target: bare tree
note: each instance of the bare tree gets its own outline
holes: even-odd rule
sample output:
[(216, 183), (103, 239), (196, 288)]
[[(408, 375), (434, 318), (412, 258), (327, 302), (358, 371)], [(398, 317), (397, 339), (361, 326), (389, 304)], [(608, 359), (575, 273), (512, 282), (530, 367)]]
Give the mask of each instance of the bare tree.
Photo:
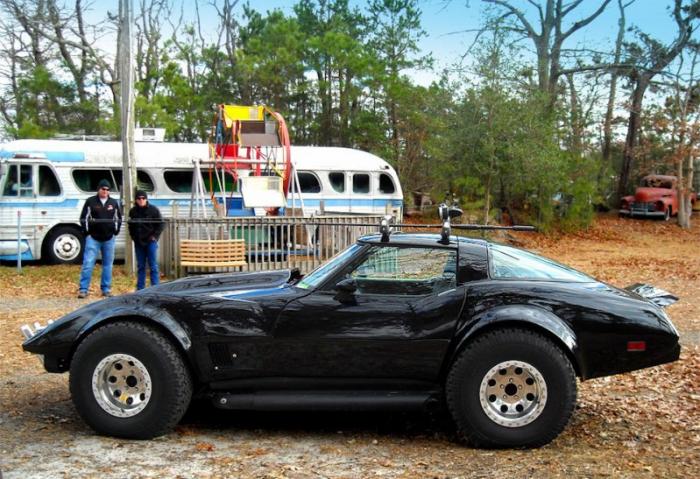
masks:
[(484, 2), (496, 5), (506, 12), (497, 19), (497, 24), (502, 25), (505, 19), (505, 28), (533, 41), (537, 57), (537, 64), (538, 86), (540, 90), (549, 94), (553, 104), (557, 96), (559, 79), (567, 73), (574, 73), (584, 70), (579, 68), (564, 69), (562, 65), (562, 53), (565, 42), (575, 33), (591, 23), (605, 10), (611, 0), (602, 0), (598, 5), (595, 11), (588, 16), (574, 22), (567, 28), (563, 27), (570, 14), (583, 4), (583, 0), (574, 0), (566, 4), (561, 0), (544, 0), (544, 5), (533, 0), (527, 2), (536, 8), (538, 15), (538, 23), (531, 22), (523, 9), (515, 6), (516, 2), (509, 0), (483, 0)]
[(694, 160), (698, 156), (700, 137), (700, 80), (697, 75), (697, 71), (700, 52), (700, 44), (692, 44), (688, 49), (689, 65), (686, 69), (683, 59), (685, 55), (682, 55), (672, 85), (672, 95), (667, 104), (668, 117), (671, 124), (671, 137), (673, 145), (672, 157), (675, 163), (678, 180), (677, 184), (678, 204), (678, 224), (683, 228), (690, 228), (690, 219), (692, 207), (691, 200), (694, 171)]
[(139, 94), (148, 101), (157, 89), (160, 78), (160, 62), (162, 51), (162, 25), (169, 20), (172, 12), (172, 6), (169, 0), (140, 0), (135, 23), (136, 33), (135, 37), (136, 41), (136, 65), (137, 79), (140, 83)]
[(664, 71), (678, 56), (688, 44), (696, 28), (695, 21), (700, 13), (700, 4), (699, 0), (694, 0), (688, 5), (683, 5), (683, 0), (674, 0), (672, 14), (677, 26), (677, 35), (671, 44), (665, 45), (640, 32), (639, 34), (647, 50), (646, 54), (639, 58), (637, 64), (630, 72), (630, 79), (633, 85), (629, 103), (629, 118), (622, 165), (620, 171), (618, 187), (618, 198), (622, 198), (626, 192), (635, 156), (635, 149), (638, 143), (641, 120), (641, 113), (644, 95), (653, 78)]
[[(612, 122), (614, 111), (616, 96), (617, 83), (620, 73), (619, 68), (612, 68), (610, 72), (610, 86), (605, 118), (603, 126), (603, 137), (602, 154), (605, 164), (609, 164), (612, 138)], [(617, 0), (619, 12), (618, 27), (618, 32), (615, 45), (615, 50), (613, 60), (614, 65), (620, 64), (626, 27), (625, 9), (634, 3), (637, 0), (630, 0), (626, 3), (621, 0)]]

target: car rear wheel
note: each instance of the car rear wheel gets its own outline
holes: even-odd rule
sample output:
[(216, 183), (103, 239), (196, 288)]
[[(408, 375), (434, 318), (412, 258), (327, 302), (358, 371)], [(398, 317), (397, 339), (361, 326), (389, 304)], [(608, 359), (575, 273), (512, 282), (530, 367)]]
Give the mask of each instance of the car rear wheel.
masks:
[(81, 417), (96, 431), (101, 434), (134, 439), (146, 439), (159, 436), (168, 432), (178, 423), (187, 409), (192, 395), (192, 381), (187, 367), (177, 348), (158, 331), (141, 323), (133, 322), (116, 322), (98, 328), (80, 343), (72, 360), (70, 372), (70, 389), (73, 401)]
[(527, 330), (517, 329), (503, 329), (487, 333), (475, 339), (460, 355), (451, 367), (446, 384), (446, 396), (449, 409), (461, 436), (476, 447), (538, 447), (550, 442), (564, 429), (572, 413), (576, 399), (576, 377), (570, 362), (560, 348), (543, 336)]

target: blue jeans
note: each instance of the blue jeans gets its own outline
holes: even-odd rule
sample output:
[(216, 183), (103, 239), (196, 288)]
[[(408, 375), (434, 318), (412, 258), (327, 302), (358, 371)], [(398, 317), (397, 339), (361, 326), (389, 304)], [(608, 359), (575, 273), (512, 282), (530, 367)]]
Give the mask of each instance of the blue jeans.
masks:
[(79, 289), (82, 293), (89, 290), (92, 274), (97, 258), (98, 253), (101, 253), (102, 261), (101, 289), (103, 293), (108, 293), (111, 291), (112, 269), (115, 247), (115, 236), (106, 241), (98, 241), (92, 238), (92, 236), (86, 236), (85, 248), (80, 276)]
[(134, 246), (137, 263), (137, 282), (136, 289), (140, 290), (145, 288), (146, 278), (146, 269), (147, 263), (150, 270), (150, 278), (151, 286), (159, 284), (158, 248), (158, 241), (149, 241), (146, 245), (142, 245), (138, 242), (134, 242)]

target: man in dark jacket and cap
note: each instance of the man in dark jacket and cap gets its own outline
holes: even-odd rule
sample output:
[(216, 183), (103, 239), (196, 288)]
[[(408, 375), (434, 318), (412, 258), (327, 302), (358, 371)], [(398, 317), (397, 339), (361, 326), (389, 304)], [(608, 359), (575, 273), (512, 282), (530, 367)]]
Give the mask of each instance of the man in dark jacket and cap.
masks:
[(150, 280), (151, 286), (159, 284), (158, 249), (158, 240), (164, 226), (160, 211), (156, 206), (149, 204), (146, 192), (138, 189), (135, 196), (135, 206), (130, 209), (128, 226), (130, 235), (134, 243), (135, 253), (137, 261), (137, 290), (144, 289), (146, 281), (146, 267), (147, 263), (150, 270)]
[(85, 202), (80, 217), (80, 222), (83, 232), (86, 237), (82, 265), (79, 282), (79, 298), (87, 297), (93, 271), (98, 253), (102, 255), (102, 266), (101, 287), (102, 295), (106, 297), (111, 295), (112, 268), (115, 248), (115, 238), (119, 233), (121, 227), (122, 215), (119, 203), (109, 196), (110, 184), (108, 180), (102, 179), (98, 184), (98, 190), (96, 195), (88, 198)]

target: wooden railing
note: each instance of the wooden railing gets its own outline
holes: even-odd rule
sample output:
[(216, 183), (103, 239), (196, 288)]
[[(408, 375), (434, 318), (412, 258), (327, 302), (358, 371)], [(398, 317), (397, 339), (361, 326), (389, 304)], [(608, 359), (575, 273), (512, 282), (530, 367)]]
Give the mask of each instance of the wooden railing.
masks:
[(299, 268), (302, 273), (307, 273), (356, 241), (360, 236), (377, 232), (381, 216), (325, 216), (313, 218), (289, 217), (231, 217), (211, 219), (192, 219), (174, 218), (166, 219), (166, 225), (160, 241), (161, 255), (161, 271), (171, 279), (184, 275), (180, 256), (181, 252), (180, 243), (181, 239), (210, 240), (221, 240), (242, 239), (245, 243), (245, 265), (231, 268), (201, 269), (194, 267), (187, 267), (187, 273), (199, 272), (254, 271), (293, 268)]

